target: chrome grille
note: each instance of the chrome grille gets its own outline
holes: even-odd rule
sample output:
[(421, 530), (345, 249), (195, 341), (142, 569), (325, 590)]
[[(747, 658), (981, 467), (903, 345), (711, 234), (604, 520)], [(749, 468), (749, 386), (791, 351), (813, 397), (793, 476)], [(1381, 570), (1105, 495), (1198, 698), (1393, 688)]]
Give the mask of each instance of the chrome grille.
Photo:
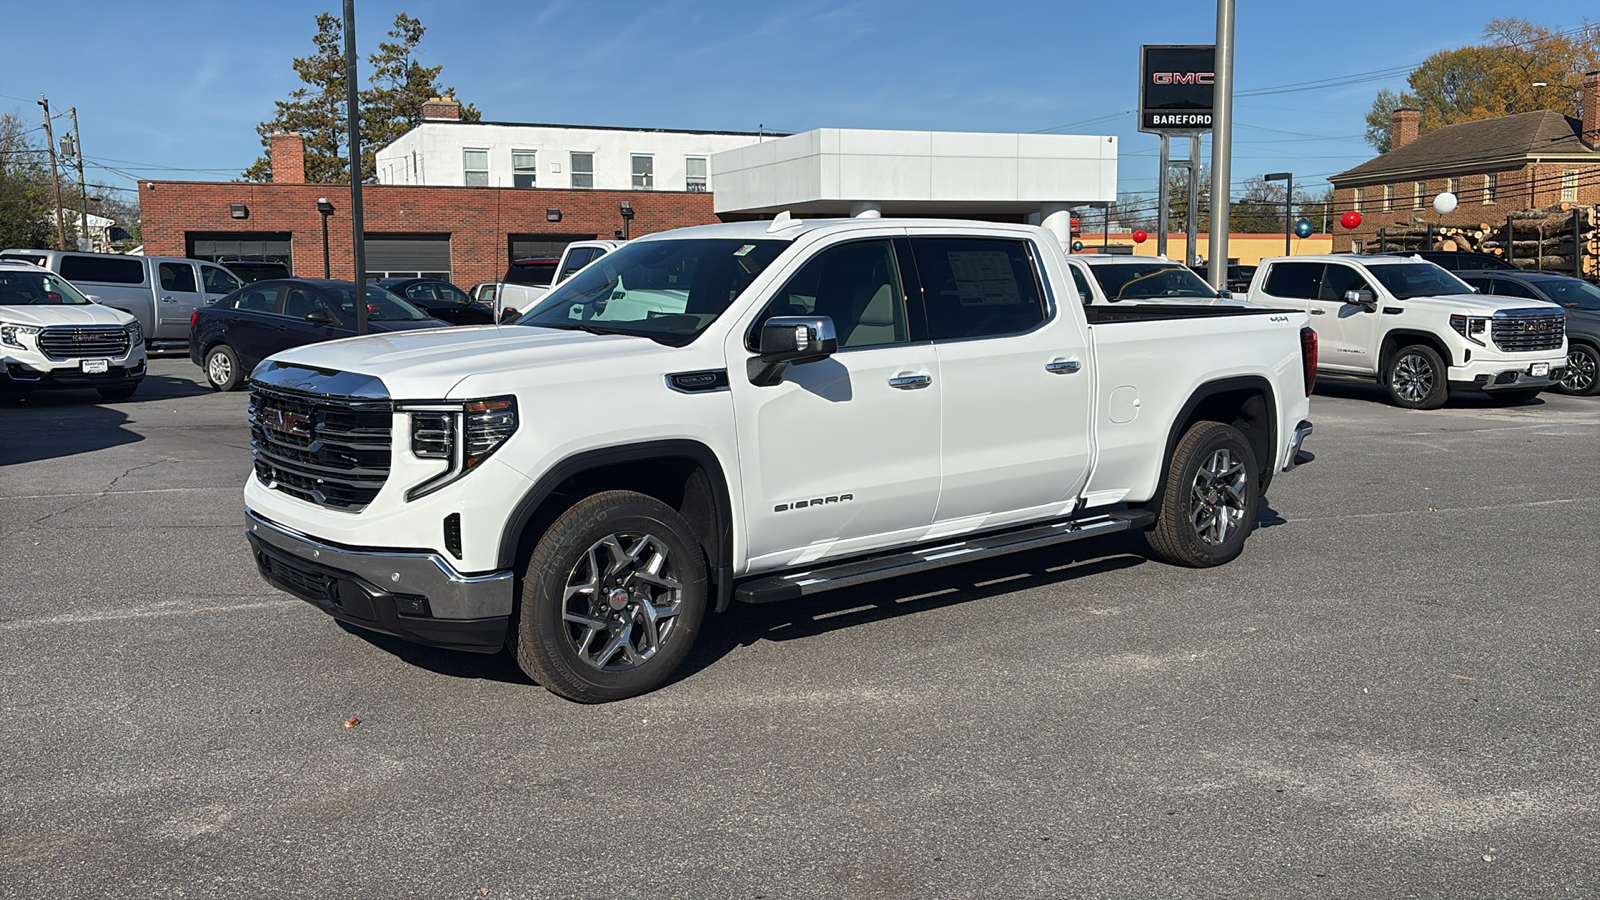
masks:
[(81, 358), (118, 358), (127, 354), (130, 344), (127, 330), (119, 326), (49, 326), (42, 330), (38, 337), (38, 347), (49, 359), (58, 360)]
[(1527, 310), (1518, 310), (1509, 315), (1496, 315), (1492, 320), (1492, 337), (1497, 349), (1508, 352), (1556, 350), (1561, 347), (1565, 336), (1564, 315), (1560, 310), (1550, 312)]
[(310, 395), (268, 387), (253, 382), (249, 418), (256, 474), (266, 486), (320, 506), (355, 512), (369, 504), (385, 484), (390, 466), (392, 405), (389, 401)]

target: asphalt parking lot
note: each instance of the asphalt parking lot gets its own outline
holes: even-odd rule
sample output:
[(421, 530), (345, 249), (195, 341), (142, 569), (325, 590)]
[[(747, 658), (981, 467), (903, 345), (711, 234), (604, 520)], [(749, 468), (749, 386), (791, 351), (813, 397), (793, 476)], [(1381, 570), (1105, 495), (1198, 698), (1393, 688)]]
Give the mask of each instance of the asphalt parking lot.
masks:
[(91, 391), (0, 405), (0, 897), (838, 897), (1600, 897), (1600, 615), (1596, 615), (1600, 400), (1553, 396), (1510, 410), (1469, 395), (1436, 412), (1407, 412), (1384, 404), (1376, 386), (1324, 383), (1313, 403), (1315, 464), (1280, 478), (1242, 559), (1224, 568), (1192, 572), (1145, 560), (1137, 537), (1084, 543), (714, 618), (682, 677), (647, 697), (590, 708), (563, 701), (530, 683), (509, 659), (434, 651), (355, 631), (259, 582), (242, 538), (241, 487), (250, 467), (243, 394), (212, 394), (187, 359), (159, 359), (133, 401), (105, 404)]

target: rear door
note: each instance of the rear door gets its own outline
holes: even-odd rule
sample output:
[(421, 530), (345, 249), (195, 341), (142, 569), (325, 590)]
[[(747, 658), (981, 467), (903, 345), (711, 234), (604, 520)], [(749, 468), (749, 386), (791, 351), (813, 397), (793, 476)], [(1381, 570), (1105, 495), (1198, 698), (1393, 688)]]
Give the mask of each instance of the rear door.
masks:
[(910, 238), (942, 389), (941, 486), (934, 524), (937, 535), (953, 534), (1069, 512), (1086, 481), (1089, 466), (1091, 385), (1087, 333), (1073, 313), (1056, 309), (1046, 290), (1038, 246), (1026, 238), (945, 237), (912, 228)]
[(187, 337), (190, 320), (194, 312), (205, 303), (195, 263), (186, 261), (156, 261), (158, 337)]
[(229, 271), (219, 266), (203, 262), (199, 264), (201, 276), (201, 287), (207, 303), (212, 303), (242, 286), (242, 282)]

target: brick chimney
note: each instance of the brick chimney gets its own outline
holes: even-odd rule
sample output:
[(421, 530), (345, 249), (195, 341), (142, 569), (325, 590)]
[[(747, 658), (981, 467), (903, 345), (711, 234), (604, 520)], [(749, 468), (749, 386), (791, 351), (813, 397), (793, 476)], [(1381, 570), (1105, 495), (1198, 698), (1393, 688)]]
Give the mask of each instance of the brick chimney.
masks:
[(1391, 151), (1396, 150), (1414, 141), (1419, 136), (1420, 122), (1420, 110), (1407, 108), (1400, 108), (1392, 112)]
[(1582, 115), (1582, 133), (1580, 137), (1583, 143), (1592, 150), (1600, 150), (1600, 71), (1591, 71), (1586, 73), (1583, 79), (1581, 91)]
[(461, 104), (450, 97), (435, 97), (424, 103), (421, 112), (422, 120), (442, 120), (459, 121), (461, 117)]
[(273, 184), (305, 184), (304, 139), (298, 132), (273, 132), (270, 136), (269, 156)]

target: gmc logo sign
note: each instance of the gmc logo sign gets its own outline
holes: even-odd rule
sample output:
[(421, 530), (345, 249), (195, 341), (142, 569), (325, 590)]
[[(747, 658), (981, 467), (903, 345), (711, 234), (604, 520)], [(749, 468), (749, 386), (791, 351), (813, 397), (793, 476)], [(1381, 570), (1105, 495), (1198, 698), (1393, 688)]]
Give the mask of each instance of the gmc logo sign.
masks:
[(271, 430), (300, 437), (309, 437), (312, 432), (312, 425), (310, 417), (303, 414), (288, 412), (273, 408), (264, 408), (259, 415), (264, 427)]
[(1208, 72), (1174, 73), (1158, 72), (1151, 75), (1152, 83), (1160, 85), (1214, 85), (1214, 73)]

